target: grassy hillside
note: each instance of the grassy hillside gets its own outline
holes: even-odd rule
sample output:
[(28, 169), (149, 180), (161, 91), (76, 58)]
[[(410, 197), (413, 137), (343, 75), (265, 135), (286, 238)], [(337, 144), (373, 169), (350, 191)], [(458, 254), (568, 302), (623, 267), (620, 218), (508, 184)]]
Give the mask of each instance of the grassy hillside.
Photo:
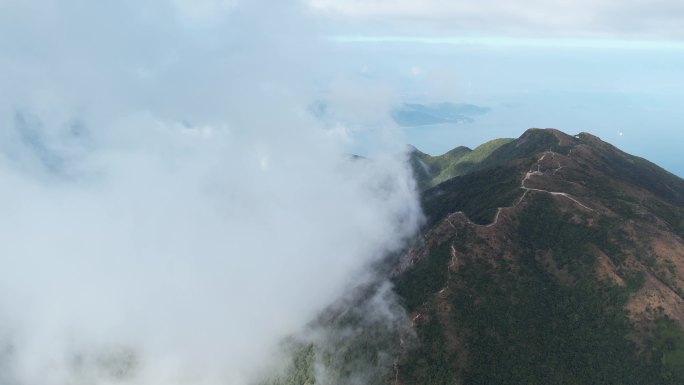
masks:
[(416, 150), (412, 152), (411, 157), (412, 165), (415, 171), (416, 178), (420, 188), (425, 189), (429, 188), (454, 177), (464, 175), (471, 171), (478, 169), (484, 160), (488, 158), (493, 152), (503, 145), (510, 142), (513, 139), (495, 139), (479, 146), (473, 150), (462, 146), (454, 149), (440, 156), (431, 156)]

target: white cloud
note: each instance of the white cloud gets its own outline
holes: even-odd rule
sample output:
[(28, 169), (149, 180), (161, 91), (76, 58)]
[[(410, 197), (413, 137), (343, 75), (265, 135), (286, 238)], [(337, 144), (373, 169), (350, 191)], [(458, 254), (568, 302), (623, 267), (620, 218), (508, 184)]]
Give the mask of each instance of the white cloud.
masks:
[[(377, 154), (372, 161), (349, 161), (347, 140), (322, 129), (304, 111), (318, 95), (314, 82), (321, 56), (310, 21), (293, 2), (263, 0), (237, 3), (215, 18), (205, 19), (202, 13), (226, 3), (213, 1), (179, 15), (179, 3), (158, 1), (98, 3), (82, 0), (34, 1), (0, 3), (0, 186), (0, 319), (0, 382), (30, 385), (101, 384), (243, 384), (280, 338), (295, 331), (346, 288), (364, 266), (396, 247), (414, 231), (420, 216), (412, 180), (400, 153)], [(361, 105), (348, 103), (344, 110), (352, 115)]]
[(661, 38), (672, 39), (684, 37), (684, 5), (679, 1), (665, 0), (656, 2), (645, 0), (630, 1), (606, 0), (595, 1), (587, 0), (527, 0), (523, 1), (479, 0), (452, 1), (448, 0), (369, 0), (310, 0), (309, 5), (336, 18), (341, 18), (367, 28), (367, 32), (381, 31), (417, 35), (455, 33), (519, 36)]

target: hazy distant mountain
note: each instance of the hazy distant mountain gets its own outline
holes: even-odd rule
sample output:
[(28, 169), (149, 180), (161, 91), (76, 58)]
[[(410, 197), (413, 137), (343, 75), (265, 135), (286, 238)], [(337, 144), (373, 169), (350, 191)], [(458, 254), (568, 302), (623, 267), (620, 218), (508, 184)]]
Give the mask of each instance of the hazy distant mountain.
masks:
[(428, 104), (406, 103), (392, 111), (392, 116), (394, 120), (398, 125), (407, 127), (423, 126), (450, 123), (455, 124), (470, 123), (474, 121), (474, 117), (485, 114), (491, 110), (486, 107), (482, 107), (470, 104), (456, 104), (447, 102), (442, 103)]
[[(400, 325), (364, 319), (374, 304), (372, 288), (361, 289), (341, 308), (327, 312), (324, 323), (333, 337), (323, 347), (306, 342), (293, 350), (293, 368), (287, 377), (272, 384), (315, 384), (315, 361), (334, 368), (332, 383), (427, 385), (448, 384), (636, 384), (684, 384), (684, 181), (648, 161), (627, 154), (587, 133), (571, 136), (556, 130), (530, 129), (518, 139), (492, 141), (474, 150), (459, 147), (439, 157), (431, 157), (414, 149), (411, 160), (423, 188), (422, 200), (427, 220), (422, 236), (404, 254), (388, 258), (386, 268), (408, 317)], [(364, 365), (379, 369), (359, 383), (350, 380)]]

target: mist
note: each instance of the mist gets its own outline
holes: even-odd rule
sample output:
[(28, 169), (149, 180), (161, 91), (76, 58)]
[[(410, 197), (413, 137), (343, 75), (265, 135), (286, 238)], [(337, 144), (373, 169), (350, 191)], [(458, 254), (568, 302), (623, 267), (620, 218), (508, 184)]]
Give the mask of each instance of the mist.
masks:
[[(0, 46), (6, 54), (0, 62), (0, 260), (0, 382), (7, 385), (124, 384), (249, 384), (277, 349), (279, 341), (297, 332), (351, 287), (368, 280), (366, 266), (399, 249), (416, 230), (421, 217), (411, 173), (405, 162), (401, 139), (375, 115), (364, 112), (385, 145), (368, 159), (352, 159), (348, 151), (356, 145), (344, 123), (321, 125), (307, 109), (320, 95), (326, 53), (316, 38), (316, 26), (305, 7), (295, 1), (126, 1), (103, 5), (79, 0), (4, 2), (0, 6)], [(354, 86), (344, 87), (344, 114), (354, 115)]]

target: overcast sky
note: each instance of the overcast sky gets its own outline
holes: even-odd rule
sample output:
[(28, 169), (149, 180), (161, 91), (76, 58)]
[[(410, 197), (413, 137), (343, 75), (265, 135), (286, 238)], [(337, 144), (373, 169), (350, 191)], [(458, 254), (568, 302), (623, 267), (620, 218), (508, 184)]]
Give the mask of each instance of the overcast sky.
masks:
[(404, 130), (406, 140), (429, 153), (442, 153), (459, 144), (474, 146), (495, 137), (517, 137), (528, 127), (554, 127), (572, 134), (584, 131), (591, 132), (631, 153), (645, 157), (680, 175), (684, 175), (684, 164), (678, 155), (680, 143), (684, 143), (684, 114), (679, 106), (684, 97), (684, 3), (677, 1), (603, 1), (528, 0), (512, 2), (499, 0), (467, 1), (428, 0), (421, 1), (401, 0), (309, 0), (332, 43), (338, 45), (340, 71), (350, 71), (365, 79), (374, 79), (393, 88), (399, 101), (471, 103), (491, 107), (491, 112), (469, 124)]
[[(250, 2), (260, 15), (259, 21), (231, 23), (239, 0), (152, 0), (141, 3), (124, 1), (120, 7), (104, 6), (76, 0), (31, 2), (12, 0), (0, 3), (2, 69), (7, 76), (0, 79), (3, 89), (19, 89), (12, 97), (14, 106), (62, 103), (82, 115), (102, 116), (103, 110), (132, 107), (166, 113), (170, 118), (193, 124), (225, 122), (227, 116), (235, 117), (240, 98), (228, 100), (226, 89), (251, 66), (272, 67), (286, 64), (308, 69), (308, 80), (320, 93), (311, 99), (336, 97), (337, 116), (349, 124), (337, 128), (359, 140), (350, 144), (350, 151), (365, 152), (377, 145), (378, 137), (358, 128), (370, 124), (391, 125), (385, 118), (393, 106), (405, 101), (471, 103), (491, 107), (491, 113), (468, 125), (402, 131), (401, 138), (431, 153), (443, 152), (457, 145), (473, 146), (497, 136), (517, 137), (528, 127), (554, 127), (572, 133), (589, 131), (629, 151), (650, 159), (682, 176), (684, 169), (676, 155), (677, 143), (684, 142), (684, 131), (678, 103), (684, 96), (684, 3), (677, 1), (599, 1), (529, 0), (513, 2), (497, 0), (463, 1), (431, 0), (303, 0), (296, 23), (277, 1)], [(235, 51), (254, 49), (253, 39), (269, 39), (269, 34), (286, 36), (289, 63), (244, 62), (241, 69), (216, 75)], [(59, 83), (68, 81), (71, 94), (56, 96)], [(315, 55), (303, 55), (297, 48), (317, 46)], [(190, 62), (189, 57), (203, 57), (204, 62)], [(82, 94), (88, 94), (87, 100), (76, 100)]]
[(592, 37), (676, 39), (684, 36), (684, 27), (681, 22), (684, 15), (684, 4), (671, 0), (656, 1), (642, 0), (627, 1), (613, 0), (524, 0), (515, 2), (500, 0), (470, 0), (460, 1), (438, 0), (368, 0), (308, 0), (312, 6), (326, 13), (330, 18), (363, 27), (368, 32), (439, 35), (459, 33), (474, 34), (488, 34), (512, 36), (571, 37)]

